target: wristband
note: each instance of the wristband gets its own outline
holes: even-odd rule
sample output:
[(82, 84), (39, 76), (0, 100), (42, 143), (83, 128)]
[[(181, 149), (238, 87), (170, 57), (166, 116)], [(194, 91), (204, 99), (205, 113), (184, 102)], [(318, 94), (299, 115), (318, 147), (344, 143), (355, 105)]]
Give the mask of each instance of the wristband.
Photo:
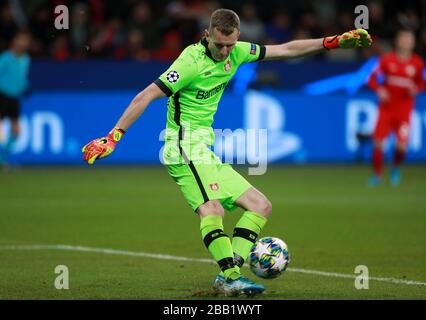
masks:
[(340, 36), (336, 35), (335, 36), (327, 37), (326, 36), (323, 40), (323, 47), (328, 50), (333, 49), (341, 48), (340, 47), (339, 42)]
[(122, 137), (125, 133), (126, 132), (122, 129), (114, 127), (109, 133), (108, 136), (111, 139), (115, 142), (116, 142), (120, 141)]

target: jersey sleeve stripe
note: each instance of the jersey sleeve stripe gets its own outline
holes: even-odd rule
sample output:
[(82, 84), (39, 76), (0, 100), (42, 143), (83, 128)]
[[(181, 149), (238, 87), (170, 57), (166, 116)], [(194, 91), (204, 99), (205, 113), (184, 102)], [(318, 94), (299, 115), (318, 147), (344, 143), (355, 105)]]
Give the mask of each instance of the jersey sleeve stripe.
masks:
[(256, 61), (260, 61), (264, 59), (266, 51), (266, 47), (263, 45), (258, 46), (260, 47), (260, 50), (259, 55)]
[(167, 97), (169, 97), (174, 93), (159, 79), (158, 79), (153, 82), (165, 93)]
[(180, 92), (178, 90), (173, 97), (174, 105), (175, 109), (174, 118), (175, 123), (180, 127), (181, 127), (180, 119), (181, 113), (180, 101), (179, 100), (180, 96)]

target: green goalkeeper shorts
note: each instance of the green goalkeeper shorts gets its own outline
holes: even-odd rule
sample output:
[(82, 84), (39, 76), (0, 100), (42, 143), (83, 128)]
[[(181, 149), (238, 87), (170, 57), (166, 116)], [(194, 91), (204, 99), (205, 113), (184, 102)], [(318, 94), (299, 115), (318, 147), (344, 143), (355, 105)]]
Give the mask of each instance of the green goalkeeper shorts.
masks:
[(220, 159), (211, 151), (213, 160), (206, 164), (202, 162), (192, 161), (188, 163), (170, 164), (166, 165), (169, 173), (175, 181), (180, 187), (186, 200), (195, 212), (199, 206), (210, 200), (219, 200), (223, 207), (228, 211), (232, 211), (239, 207), (234, 203), (238, 198), (252, 186), (248, 181), (232, 168), (231, 164), (222, 163)]

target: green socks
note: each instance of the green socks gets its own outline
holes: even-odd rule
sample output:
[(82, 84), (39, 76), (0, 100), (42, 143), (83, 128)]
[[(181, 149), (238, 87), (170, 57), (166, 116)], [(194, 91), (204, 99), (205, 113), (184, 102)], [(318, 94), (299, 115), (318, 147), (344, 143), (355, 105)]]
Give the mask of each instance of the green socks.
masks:
[(255, 212), (247, 211), (241, 216), (234, 229), (232, 243), (232, 250), (233, 248), (235, 262), (237, 266), (242, 267), (245, 261), (248, 257), (251, 249), (267, 220), (264, 216)]
[(234, 228), (232, 244), (228, 236), (224, 232), (222, 217), (214, 215), (206, 216), (200, 220), (200, 228), (203, 241), (209, 251), (217, 262), (224, 276), (233, 279), (240, 277), (240, 269), (248, 257), (251, 249), (267, 220), (264, 216), (255, 212), (247, 211), (241, 217)]
[(235, 279), (240, 276), (240, 272), (239, 267), (235, 265), (233, 255), (233, 248), (230, 239), (224, 232), (222, 216), (210, 215), (202, 218), (200, 224), (201, 235), (205, 245), (214, 258), (217, 262), (225, 277), (228, 278)]

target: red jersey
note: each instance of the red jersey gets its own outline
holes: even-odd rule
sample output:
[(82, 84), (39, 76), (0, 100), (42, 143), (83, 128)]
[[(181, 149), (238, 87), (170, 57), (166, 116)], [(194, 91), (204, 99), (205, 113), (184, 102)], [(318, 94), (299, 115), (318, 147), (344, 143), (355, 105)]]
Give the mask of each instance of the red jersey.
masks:
[[(420, 56), (416, 54), (412, 54), (410, 58), (406, 60), (401, 60), (394, 51), (389, 53), (384, 54), (380, 57), (378, 66), (368, 80), (368, 84), (371, 89), (377, 90), (380, 85), (386, 88), (390, 96), (390, 100), (388, 104), (390, 108), (395, 108), (399, 107), (412, 108), (414, 104), (414, 97), (409, 90), (414, 89), (419, 92), (425, 89), (425, 81), (423, 76), (424, 62)], [(377, 82), (379, 74), (384, 76), (384, 82), (382, 85)]]

